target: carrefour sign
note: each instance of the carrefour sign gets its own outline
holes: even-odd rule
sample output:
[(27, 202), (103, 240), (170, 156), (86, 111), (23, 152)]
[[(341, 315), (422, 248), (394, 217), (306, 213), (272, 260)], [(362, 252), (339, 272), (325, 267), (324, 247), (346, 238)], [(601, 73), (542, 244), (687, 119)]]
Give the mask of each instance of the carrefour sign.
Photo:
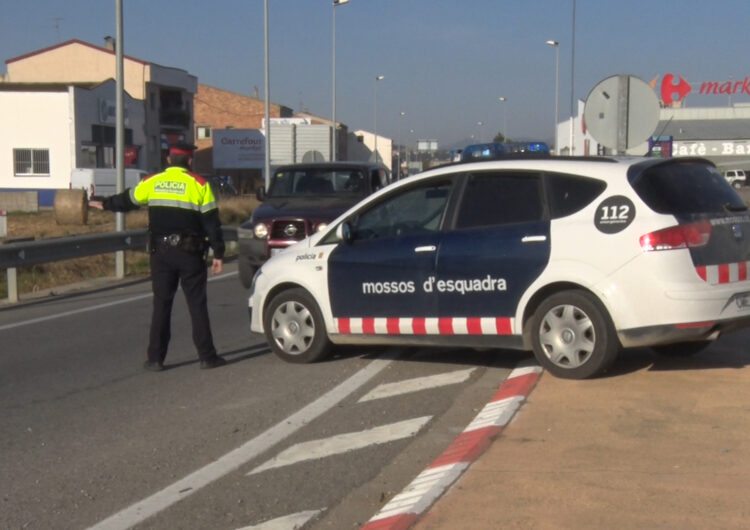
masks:
[(265, 137), (259, 129), (226, 129), (220, 130), (214, 129), (213, 134), (213, 168), (263, 168), (265, 160)]
[[(750, 77), (746, 77), (742, 80), (738, 81), (733, 80), (721, 81), (705, 81), (700, 83), (700, 87), (697, 93), (701, 95), (720, 95), (725, 96), (741, 94), (750, 96)], [(676, 76), (671, 73), (667, 73), (662, 79), (660, 92), (662, 101), (666, 105), (671, 105), (676, 102), (682, 101), (685, 97), (693, 91), (693, 85), (680, 76)], [(651, 86), (655, 85), (655, 79)]]

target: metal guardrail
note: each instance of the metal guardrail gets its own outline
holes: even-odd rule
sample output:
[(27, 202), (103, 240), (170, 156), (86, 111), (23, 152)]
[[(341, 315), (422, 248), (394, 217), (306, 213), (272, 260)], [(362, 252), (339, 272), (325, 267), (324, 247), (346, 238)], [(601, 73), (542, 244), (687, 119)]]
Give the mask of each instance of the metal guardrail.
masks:
[[(146, 229), (138, 229), (111, 233), (91, 234), (22, 242), (13, 242), (0, 246), (0, 269), (7, 269), (8, 283), (8, 300), (14, 303), (18, 301), (16, 268), (20, 267), (52, 262), (126, 250), (145, 251), (147, 235)], [(237, 227), (222, 226), (225, 241), (237, 241)]]

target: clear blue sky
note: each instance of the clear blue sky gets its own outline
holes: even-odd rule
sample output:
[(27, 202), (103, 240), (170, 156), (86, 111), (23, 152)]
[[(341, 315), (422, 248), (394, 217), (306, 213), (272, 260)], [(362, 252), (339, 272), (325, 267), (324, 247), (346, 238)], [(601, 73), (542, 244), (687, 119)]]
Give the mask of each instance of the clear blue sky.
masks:
[[(570, 114), (573, 0), (354, 0), (336, 9), (337, 89), (336, 117), (353, 129), (373, 129), (375, 120), (375, 76), (386, 76), (377, 85), (377, 131), (402, 142), (436, 138), (444, 148), (469, 143), (472, 135), (488, 142), (506, 124), (510, 138), (553, 138), (555, 51), (545, 41), (560, 41), (559, 112), (561, 120)], [(648, 81), (672, 72), (692, 82), (742, 80), (750, 74), (750, 2), (746, 0), (576, 0), (576, 17), (574, 97), (583, 99), (600, 80), (615, 74), (633, 74)], [(264, 84), (263, 0), (124, 0), (125, 53), (150, 62), (182, 68), (197, 76), (201, 83), (249, 95), (256, 86), (262, 99)], [(269, 0), (271, 101), (322, 116), (331, 116), (332, 0)], [(0, 22), (0, 59), (5, 60), (73, 38), (101, 45), (105, 35), (115, 35), (115, 0), (2, 0)], [(728, 98), (689, 96), (688, 105), (727, 105)], [(736, 95), (732, 102), (750, 102), (748, 95)]]

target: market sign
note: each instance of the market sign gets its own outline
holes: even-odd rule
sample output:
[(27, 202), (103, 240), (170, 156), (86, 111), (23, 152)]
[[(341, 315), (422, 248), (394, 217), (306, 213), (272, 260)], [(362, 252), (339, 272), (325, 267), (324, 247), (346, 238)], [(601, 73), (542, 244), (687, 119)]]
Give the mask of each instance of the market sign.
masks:
[[(729, 80), (727, 81), (705, 81), (700, 83), (699, 95), (716, 95), (727, 96), (739, 94), (750, 95), (750, 77), (746, 77), (740, 81)], [(681, 76), (676, 76), (671, 73), (667, 73), (663, 78), (661, 84), (661, 96), (662, 100), (665, 105), (671, 105), (676, 102), (682, 101), (687, 95), (693, 91), (692, 85)], [(651, 86), (655, 86), (655, 78)]]
[(262, 132), (256, 129), (213, 129), (213, 167), (217, 169), (237, 169), (252, 168), (259, 169), (264, 167), (265, 161), (265, 138)]

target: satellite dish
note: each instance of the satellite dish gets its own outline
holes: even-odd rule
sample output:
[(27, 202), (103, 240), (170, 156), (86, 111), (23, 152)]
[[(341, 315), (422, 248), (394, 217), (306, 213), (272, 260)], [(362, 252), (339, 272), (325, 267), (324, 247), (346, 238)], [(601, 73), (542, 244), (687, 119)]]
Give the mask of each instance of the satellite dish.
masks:
[(315, 150), (309, 150), (304, 153), (302, 157), (302, 162), (304, 163), (321, 162), (326, 160), (322, 152)]
[(584, 117), (587, 129), (598, 143), (614, 150), (619, 154), (624, 154), (626, 150), (641, 144), (651, 137), (655, 131), (659, 120), (659, 103), (657, 95), (648, 83), (637, 77), (629, 75), (616, 75), (603, 80), (592, 89), (586, 100), (584, 111)]

